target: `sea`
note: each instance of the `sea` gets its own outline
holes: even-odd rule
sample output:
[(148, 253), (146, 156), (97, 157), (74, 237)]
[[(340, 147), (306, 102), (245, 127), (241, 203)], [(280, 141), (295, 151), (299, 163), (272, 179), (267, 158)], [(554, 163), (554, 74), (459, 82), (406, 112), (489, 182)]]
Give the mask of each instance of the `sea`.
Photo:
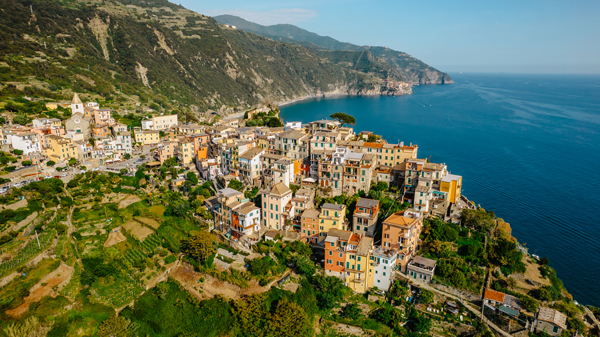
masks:
[(395, 97), (385, 96), (349, 96), (308, 99), (281, 107), (281, 117), (287, 122), (296, 121), (307, 122), (326, 118), (336, 112), (343, 112), (356, 117), (355, 132), (372, 131), (392, 143), (419, 144), (418, 158), (429, 158), (433, 162), (446, 164), (451, 173), (463, 176), (463, 194), (487, 210), (492, 210), (511, 225), (513, 235), (532, 253), (547, 258), (577, 302), (600, 307), (600, 75), (460, 74), (451, 74), (455, 84), (413, 87), (413, 94)]

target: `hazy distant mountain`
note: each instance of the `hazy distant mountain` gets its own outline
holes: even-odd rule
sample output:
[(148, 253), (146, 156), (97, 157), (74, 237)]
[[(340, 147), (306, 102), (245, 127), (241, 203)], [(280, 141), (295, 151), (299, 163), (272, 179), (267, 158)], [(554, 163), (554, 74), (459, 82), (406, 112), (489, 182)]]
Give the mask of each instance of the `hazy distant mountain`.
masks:
[[(356, 69), (359, 62), (363, 62), (363, 57), (371, 58), (371, 62), (375, 61), (372, 57), (381, 59), (388, 63), (396, 72), (390, 75), (414, 84), (448, 84), (453, 82), (450, 76), (403, 52), (400, 52), (384, 47), (360, 46), (339, 41), (330, 37), (319, 35), (290, 24), (281, 24), (265, 26), (250, 22), (240, 17), (229, 15), (215, 16), (216, 21), (222, 24), (229, 24), (243, 30), (261, 35), (279, 41), (296, 43), (308, 47), (321, 56), (326, 57), (338, 65), (351, 69)], [(338, 62), (341, 54), (324, 51), (322, 49), (330, 51), (344, 51), (343, 62)], [(365, 51), (373, 55), (364, 55)], [(380, 69), (385, 67), (377, 64)], [(354, 59), (354, 63), (348, 62)]]

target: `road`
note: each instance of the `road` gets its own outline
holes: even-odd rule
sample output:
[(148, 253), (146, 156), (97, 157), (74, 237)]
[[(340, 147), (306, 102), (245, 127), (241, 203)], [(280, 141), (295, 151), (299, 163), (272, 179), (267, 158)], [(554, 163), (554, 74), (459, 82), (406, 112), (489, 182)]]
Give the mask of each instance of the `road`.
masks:
[[(66, 184), (70, 181), (74, 175), (81, 173), (82, 169), (69, 167), (64, 171), (57, 171), (56, 166), (48, 167), (43, 163), (36, 166), (20, 168), (5, 177), (10, 177), (11, 182), (4, 185), (12, 185), (23, 182), (28, 183), (34, 180), (36, 173), (41, 173), (37, 176), (41, 178), (48, 177), (52, 177), (59, 176)], [(145, 157), (145, 162), (153, 161), (152, 154), (150, 151), (151, 147), (147, 145), (142, 147), (142, 152), (137, 154), (132, 155), (131, 159), (125, 161), (112, 164), (99, 165), (96, 161), (85, 161), (79, 164), (81, 166), (85, 166), (87, 170), (96, 169), (107, 172), (119, 173), (121, 169), (137, 168), (138, 164), (134, 163), (140, 159), (143, 154)], [(64, 167), (66, 163), (62, 163), (57, 166), (60, 167)], [(21, 173), (28, 176), (17, 175)]]

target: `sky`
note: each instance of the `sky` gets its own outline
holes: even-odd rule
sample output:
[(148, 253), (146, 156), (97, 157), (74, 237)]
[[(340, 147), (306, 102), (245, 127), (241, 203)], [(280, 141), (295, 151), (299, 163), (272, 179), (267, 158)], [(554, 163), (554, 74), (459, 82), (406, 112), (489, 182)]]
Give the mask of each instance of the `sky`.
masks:
[(443, 71), (450, 72), (590, 73), (600, 73), (600, 1), (506, 0), (501, 1), (435, 0), (310, 0), (306, 1), (292, 0), (222, 0), (216, 1), (194, 0), (170, 0), (202, 14), (213, 16), (224, 14), (236, 15), (253, 22), (265, 25), (284, 23), (293, 24), (317, 34), (360, 45), (384, 46), (407, 53)]

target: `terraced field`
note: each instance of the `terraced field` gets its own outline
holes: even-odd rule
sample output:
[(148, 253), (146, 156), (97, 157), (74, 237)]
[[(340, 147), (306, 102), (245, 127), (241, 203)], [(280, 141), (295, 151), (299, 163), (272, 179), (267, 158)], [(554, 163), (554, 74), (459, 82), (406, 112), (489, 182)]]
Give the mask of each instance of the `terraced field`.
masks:
[(141, 246), (143, 251), (148, 254), (150, 253), (154, 253), (161, 243), (161, 239), (155, 234), (153, 234), (149, 236), (142, 242)]
[(31, 240), (27, 244), (24, 248), (17, 252), (15, 256), (9, 260), (1, 264), (0, 265), (0, 277), (4, 276), (8, 274), (17, 268), (24, 265), (32, 258), (36, 256), (50, 246), (52, 242), (55, 237), (55, 231), (51, 231), (49, 232), (45, 232), (39, 235), (39, 246), (38, 244), (38, 240), (35, 239), (35, 235), (33, 235)]

